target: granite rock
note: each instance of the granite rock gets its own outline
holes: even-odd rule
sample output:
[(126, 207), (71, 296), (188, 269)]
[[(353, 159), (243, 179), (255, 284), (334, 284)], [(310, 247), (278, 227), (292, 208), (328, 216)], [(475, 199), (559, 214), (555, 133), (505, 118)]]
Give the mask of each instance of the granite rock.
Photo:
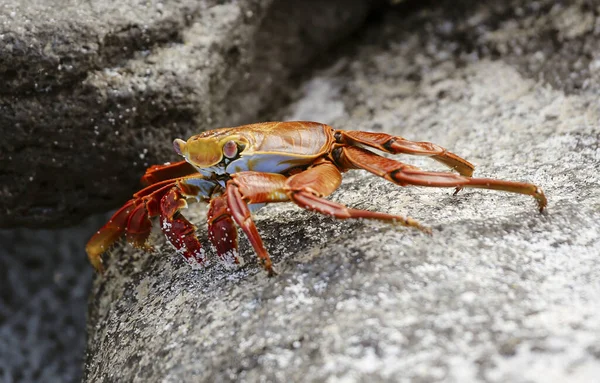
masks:
[(282, 103), (293, 86), (292, 77), (361, 25), (376, 1), (320, 1), (246, 0), (234, 1), (196, 0), (139, 2), (106, 0), (90, 2), (67, 0), (51, 2), (28, 2), (9, 0), (0, 6), (0, 133), (0, 227), (25, 226), (63, 226), (77, 221), (89, 214), (115, 207), (139, 186), (139, 179), (147, 165), (175, 159), (171, 143), (175, 137), (185, 137), (206, 129), (252, 122), (260, 112)]
[(0, 230), (0, 382), (81, 382), (85, 344), (86, 302), (90, 292), (93, 273), (84, 255), (84, 238), (99, 225), (104, 217), (94, 217), (86, 220), (77, 227), (71, 227), (58, 230), (35, 230), (23, 228), (8, 230)]
[[(476, 175), (533, 182), (543, 187), (549, 199), (547, 213), (539, 214), (531, 197), (468, 188), (455, 197), (449, 189), (402, 188), (363, 172), (350, 172), (332, 199), (354, 207), (408, 215), (433, 228), (433, 235), (366, 221), (337, 221), (285, 204), (271, 204), (256, 214), (256, 221), (280, 274), (268, 279), (244, 239), (240, 247), (247, 264), (238, 268), (215, 260), (206, 269), (192, 270), (156, 232), (152, 238), (156, 255), (120, 246), (106, 254), (107, 272), (95, 280), (89, 311), (85, 381), (291, 381), (540, 382), (555, 381), (588, 382), (600, 375), (600, 257), (600, 175), (600, 138), (599, 72), (600, 10), (589, 2), (513, 1), (498, 3), (448, 2), (412, 13), (390, 12), (340, 52), (335, 62), (308, 78), (294, 102), (276, 116), (283, 118), (320, 120), (339, 128), (388, 132), (416, 140), (433, 141), (476, 163)], [(402, 157), (403, 161), (429, 169), (444, 170), (425, 158)], [(202, 222), (202, 210), (191, 207), (187, 213), (196, 222)], [(202, 226), (198, 235), (206, 243), (206, 229)], [(549, 44), (546, 31), (557, 39)]]

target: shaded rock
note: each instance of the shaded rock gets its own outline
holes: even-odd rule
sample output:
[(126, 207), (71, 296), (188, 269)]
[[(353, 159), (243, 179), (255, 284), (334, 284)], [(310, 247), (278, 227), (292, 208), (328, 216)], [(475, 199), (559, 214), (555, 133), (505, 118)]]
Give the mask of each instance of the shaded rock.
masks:
[(78, 227), (72, 227), (59, 230), (34, 230), (22, 228), (11, 230), (0, 230), (0, 382), (81, 382), (85, 340), (85, 306), (91, 287), (93, 272), (84, 256), (84, 237), (101, 224), (101, 216), (86, 220)]
[(139, 177), (148, 165), (174, 159), (170, 144), (175, 137), (186, 137), (201, 130), (253, 121), (261, 110), (284, 100), (290, 86), (290, 77), (360, 25), (375, 1), (313, 1), (293, 2), (278, 0), (147, 2), (106, 1), (87, 3), (68, 1), (25, 4), (16, 0), (2, 5), (0, 13), (0, 125), (0, 227), (19, 225), (35, 226), (68, 224), (90, 213), (105, 210), (126, 198), (138, 185)]
[[(600, 343), (600, 258), (600, 197), (598, 193), (600, 160), (600, 107), (597, 101), (598, 83), (577, 87), (578, 79), (567, 76), (551, 85), (514, 61), (514, 54), (484, 49), (493, 36), (503, 35), (518, 48), (523, 31), (530, 32), (532, 13), (556, 23), (557, 8), (548, 1), (537, 2), (539, 9), (515, 1), (497, 5), (467, 3), (463, 8), (453, 3), (407, 15), (391, 13), (348, 47), (337, 63), (308, 79), (299, 98), (280, 116), (321, 120), (339, 128), (385, 131), (417, 140), (433, 141), (476, 163), (476, 175), (533, 182), (543, 187), (549, 197), (548, 213), (540, 215), (532, 199), (520, 195), (465, 189), (456, 197), (449, 189), (402, 188), (362, 172), (350, 172), (332, 199), (354, 207), (407, 215), (433, 227), (433, 236), (366, 221), (337, 221), (285, 204), (271, 205), (256, 213), (256, 222), (281, 275), (269, 279), (258, 266), (245, 239), (241, 251), (248, 263), (240, 269), (215, 262), (204, 270), (191, 270), (158, 233), (152, 238), (158, 253), (151, 255), (120, 246), (107, 254), (108, 272), (96, 279), (90, 303), (86, 381), (136, 380), (187, 381), (384, 381), (504, 382), (593, 381), (600, 373), (595, 344)], [(425, 158), (401, 157), (403, 161), (430, 169), (442, 169)], [(576, 62), (571, 50), (555, 49), (551, 54), (564, 62)], [(587, 17), (583, 0), (564, 7), (576, 7), (570, 14)], [(202, 223), (202, 214), (192, 207), (187, 214)], [(530, 60), (535, 51), (522, 50), (522, 63)], [(528, 45), (544, 37), (526, 32)], [(598, 75), (596, 66), (589, 65), (590, 77)], [(595, 58), (595, 50), (578, 53)], [(198, 234), (207, 244), (205, 227)], [(464, 38), (479, 33), (481, 40)], [(588, 37), (574, 34), (573, 41)]]

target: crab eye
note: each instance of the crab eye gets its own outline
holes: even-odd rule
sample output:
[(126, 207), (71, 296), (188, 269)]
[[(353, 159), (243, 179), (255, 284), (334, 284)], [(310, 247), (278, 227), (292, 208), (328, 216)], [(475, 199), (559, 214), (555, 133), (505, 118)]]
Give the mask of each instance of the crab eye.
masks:
[(186, 142), (180, 139), (175, 139), (173, 142), (173, 146), (176, 153), (181, 156), (184, 156), (185, 146), (186, 148)]
[(237, 155), (238, 151), (238, 147), (236, 142), (232, 140), (230, 140), (225, 143), (223, 147), (223, 153), (225, 157), (229, 158), (233, 158)]

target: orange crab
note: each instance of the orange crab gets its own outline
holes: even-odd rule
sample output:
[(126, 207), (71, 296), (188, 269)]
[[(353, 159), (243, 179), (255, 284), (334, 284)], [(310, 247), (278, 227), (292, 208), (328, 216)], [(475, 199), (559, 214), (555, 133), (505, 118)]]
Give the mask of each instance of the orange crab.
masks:
[[(455, 187), (457, 192), (464, 187), (492, 189), (529, 195), (536, 198), (540, 212), (546, 207), (547, 201), (543, 191), (535, 184), (472, 177), (474, 165), (439, 146), (428, 142), (416, 142), (382, 133), (337, 130), (324, 123), (302, 122), (269, 122), (212, 130), (193, 136), (186, 141), (179, 139), (174, 140), (174, 150), (186, 160), (177, 163), (151, 166), (141, 180), (147, 187), (138, 192), (89, 240), (86, 249), (90, 261), (98, 271), (103, 271), (101, 254), (124, 234), (128, 242), (137, 247), (145, 247), (151, 230), (151, 217), (160, 216), (161, 229), (169, 241), (188, 262), (195, 264), (205, 264), (205, 254), (195, 233), (196, 227), (179, 213), (189, 198), (209, 203), (208, 218), (208, 236), (219, 256), (226, 257), (237, 253), (237, 224), (247, 236), (262, 265), (270, 275), (274, 274), (271, 260), (251, 216), (251, 209), (267, 203), (291, 201), (303, 208), (342, 219), (353, 218), (369, 218), (414, 227), (425, 232), (431, 231), (412, 219), (396, 215), (355, 209), (324, 199), (340, 186), (343, 172), (352, 169), (363, 169), (402, 186), (412, 185), (436, 187)], [(374, 153), (364, 147), (373, 148), (387, 153), (429, 156), (459, 173), (426, 171)]]

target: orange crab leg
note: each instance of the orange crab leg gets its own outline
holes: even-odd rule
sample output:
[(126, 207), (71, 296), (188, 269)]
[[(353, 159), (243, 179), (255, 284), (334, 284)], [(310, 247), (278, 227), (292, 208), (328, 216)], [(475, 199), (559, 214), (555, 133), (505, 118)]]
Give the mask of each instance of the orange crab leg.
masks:
[(226, 190), (227, 202), (233, 218), (236, 223), (243, 230), (254, 249), (258, 257), (261, 264), (267, 272), (270, 277), (276, 274), (272, 267), (272, 262), (255, 225), (252, 219), (248, 203), (273, 202), (287, 200), (287, 196), (281, 191), (285, 182), (285, 176), (273, 173), (245, 172), (232, 174), (232, 179), (227, 184)]
[(253, 221), (247, 204), (269, 202), (277, 202), (292, 201), (302, 208), (333, 216), (338, 219), (361, 218), (380, 220), (417, 228), (430, 234), (430, 230), (412, 219), (390, 214), (348, 208), (344, 205), (321, 198), (328, 195), (338, 188), (341, 182), (341, 173), (335, 165), (325, 159), (316, 165), (304, 171), (287, 178), (279, 174), (253, 172), (249, 171), (232, 174), (232, 180), (227, 183), (227, 200), (234, 220), (244, 231), (255, 250), (263, 267), (268, 271), (269, 275), (274, 275), (271, 260)]
[(410, 141), (398, 136), (393, 136), (388, 134), (359, 131), (348, 131), (338, 130), (335, 134), (337, 141), (341, 143), (345, 143), (354, 145), (359, 144), (365, 145), (392, 154), (397, 154), (401, 153), (406, 154), (424, 156), (428, 156), (437, 161), (455, 170), (461, 175), (471, 177), (475, 168), (470, 162), (448, 151), (444, 148), (435, 144), (428, 142), (418, 142)]
[(539, 211), (543, 211), (547, 204), (546, 198), (542, 190), (534, 184), (528, 183), (482, 178), (473, 178), (450, 173), (424, 171), (416, 167), (383, 157), (364, 149), (356, 147), (345, 147), (337, 149), (334, 155), (339, 163), (346, 168), (358, 168), (366, 170), (401, 186), (412, 185), (434, 187), (458, 187), (479, 188), (505, 191), (533, 196), (538, 203)]
[(183, 177), (197, 172), (197, 170), (190, 164), (184, 160), (179, 162), (172, 163), (161, 165), (154, 165), (148, 168), (141, 180), (142, 185), (151, 185), (161, 181)]
[(131, 211), (134, 207), (135, 200), (131, 199), (124, 206), (119, 209), (103, 227), (94, 234), (88, 242), (85, 249), (90, 262), (97, 271), (102, 272), (103, 268), (101, 256), (108, 248), (122, 236), (125, 231), (127, 220)]
[(286, 191), (292, 201), (304, 209), (316, 211), (322, 214), (330, 215), (336, 218), (341, 219), (361, 218), (379, 220), (416, 228), (427, 233), (431, 232), (429, 228), (422, 226), (416, 221), (410, 218), (384, 213), (349, 208), (344, 205), (322, 198), (332, 193), (340, 185), (342, 176), (338, 168), (333, 164), (329, 162), (324, 162), (289, 178), (286, 184)]

